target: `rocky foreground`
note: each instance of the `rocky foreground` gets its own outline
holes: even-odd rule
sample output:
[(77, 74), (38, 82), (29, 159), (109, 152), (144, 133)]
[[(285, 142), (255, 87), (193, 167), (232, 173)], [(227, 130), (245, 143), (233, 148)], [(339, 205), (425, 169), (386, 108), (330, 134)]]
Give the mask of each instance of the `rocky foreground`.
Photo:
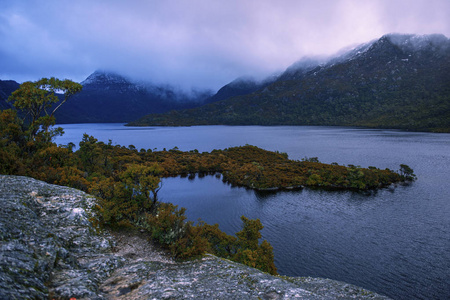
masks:
[(0, 299), (217, 299), (388, 299), (388, 298), (355, 286), (327, 279), (303, 277), (292, 277), (272, 276), (249, 267), (210, 255), (206, 255), (200, 259), (179, 263), (174, 262), (168, 256), (154, 248), (144, 237), (115, 232), (111, 233), (101, 232), (90, 222), (95, 219), (92, 209), (96, 201), (94, 197), (75, 189), (52, 185), (26, 177), (0, 175)]

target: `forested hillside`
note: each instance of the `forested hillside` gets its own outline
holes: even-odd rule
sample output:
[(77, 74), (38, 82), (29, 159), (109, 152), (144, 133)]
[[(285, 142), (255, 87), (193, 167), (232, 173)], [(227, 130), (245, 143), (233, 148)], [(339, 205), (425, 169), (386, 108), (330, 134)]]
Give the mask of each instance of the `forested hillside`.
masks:
[(169, 126), (226, 124), (233, 125), (322, 125), (363, 126), (381, 128), (395, 128), (422, 131), (450, 132), (450, 40), (442, 35), (430, 35), (424, 36), (391, 34), (369, 43), (357, 47), (340, 56), (322, 63), (311, 61), (305, 64), (297, 63), (292, 66), (273, 83), (249, 94), (233, 97), (194, 109), (168, 112), (164, 114), (152, 114), (129, 124), (138, 126), (155, 125)]

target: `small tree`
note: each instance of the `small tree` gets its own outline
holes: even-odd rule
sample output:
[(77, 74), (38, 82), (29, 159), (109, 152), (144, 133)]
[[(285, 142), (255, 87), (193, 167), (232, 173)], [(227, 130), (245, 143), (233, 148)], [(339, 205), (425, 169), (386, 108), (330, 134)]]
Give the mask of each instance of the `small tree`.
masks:
[(83, 166), (84, 170), (90, 173), (97, 169), (99, 165), (99, 158), (101, 154), (101, 149), (97, 139), (92, 136), (87, 135), (89, 134), (84, 133), (82, 139), (79, 144), (79, 149), (77, 152), (79, 158)]
[(238, 240), (239, 244), (241, 244), (242, 248), (247, 248), (253, 250), (257, 249), (261, 235), (260, 231), (263, 227), (259, 219), (253, 220), (249, 219), (244, 216), (241, 216), (241, 220), (243, 221), (243, 226), (242, 230), (236, 233)]
[(152, 209), (156, 205), (157, 199), (157, 192), (162, 188), (161, 181), (159, 176), (163, 170), (156, 164), (151, 165), (147, 166), (145, 165), (131, 164), (120, 176), (122, 181), (130, 191), (133, 198), (137, 199), (141, 209), (147, 210)]
[(409, 167), (410, 166), (404, 164), (400, 164), (400, 169), (399, 171), (401, 176), (403, 176), (406, 180), (410, 180), (413, 181), (417, 178), (415, 174), (414, 173), (413, 169)]
[[(53, 137), (62, 134), (62, 129), (59, 128), (49, 131), (49, 128), (55, 124), (54, 113), (71, 97), (82, 90), (82, 86), (70, 80), (60, 80), (53, 77), (51, 79), (43, 78), (34, 82), (29, 81), (22, 83), (18, 89), (12, 93), (8, 100), (12, 102), (15, 108), (23, 111), (23, 122), (28, 129), (27, 133), (29, 140), (35, 140), (39, 136), (46, 142), (51, 141)], [(63, 93), (63, 99), (55, 108), (54, 106), (59, 100), (55, 93)]]
[(258, 240), (262, 237), (260, 231), (263, 227), (259, 219), (251, 220), (242, 215), (243, 226), (242, 230), (236, 233), (238, 240), (237, 242), (240, 247), (233, 259), (238, 262), (254, 267), (274, 275), (278, 273), (274, 264), (274, 255), (272, 246), (265, 239), (260, 245)]

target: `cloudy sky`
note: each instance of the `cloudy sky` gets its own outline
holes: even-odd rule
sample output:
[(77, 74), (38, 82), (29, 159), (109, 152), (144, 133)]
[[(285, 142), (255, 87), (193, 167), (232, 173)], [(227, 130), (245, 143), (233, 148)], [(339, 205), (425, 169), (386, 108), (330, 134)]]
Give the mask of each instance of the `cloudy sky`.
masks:
[(423, 34), (441, 33), (450, 38), (450, 0), (444, 0), (214, 0), (41, 0), (0, 0), (0, 80), (13, 79), (20, 82), (52, 76), (71, 79), (78, 82), (83, 80), (96, 69), (111, 70), (124, 75), (157, 83), (169, 83), (185, 88), (193, 87), (217, 89), (240, 76), (265, 76), (281, 71), (304, 56), (313, 55), (329, 55), (347, 46), (370, 41), (390, 32)]

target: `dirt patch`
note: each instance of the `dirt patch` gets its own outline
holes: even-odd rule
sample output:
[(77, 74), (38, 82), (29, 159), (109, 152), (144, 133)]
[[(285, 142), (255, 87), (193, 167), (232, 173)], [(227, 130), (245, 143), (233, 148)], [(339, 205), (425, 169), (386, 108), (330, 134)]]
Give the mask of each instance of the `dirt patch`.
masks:
[(114, 238), (115, 244), (113, 248), (114, 253), (121, 256), (131, 260), (138, 261), (142, 260), (149, 261), (154, 261), (166, 263), (175, 263), (169, 252), (163, 249), (157, 245), (153, 242), (149, 240), (145, 234), (138, 231), (126, 231), (128, 230), (112, 231), (112, 230), (108, 233)]

